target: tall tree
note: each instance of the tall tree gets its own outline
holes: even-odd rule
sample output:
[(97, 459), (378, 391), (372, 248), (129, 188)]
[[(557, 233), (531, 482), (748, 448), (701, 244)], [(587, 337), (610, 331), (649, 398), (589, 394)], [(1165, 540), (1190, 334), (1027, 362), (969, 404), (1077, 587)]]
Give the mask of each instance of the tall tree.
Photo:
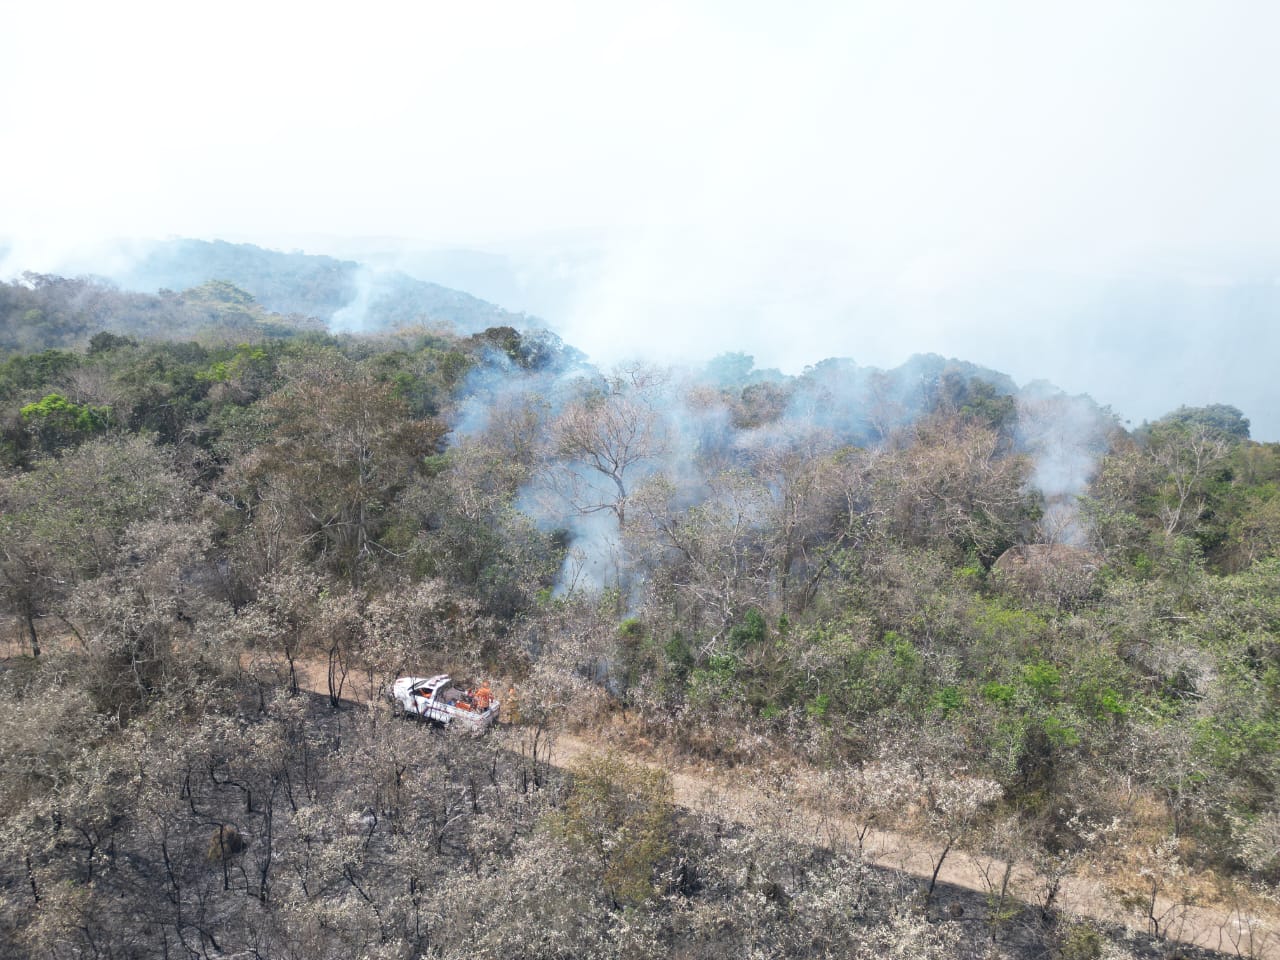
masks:
[(1147, 437), (1147, 449), (1152, 460), (1162, 475), (1158, 494), (1158, 512), (1166, 535), (1171, 536), (1192, 530), (1205, 514), (1209, 498), (1208, 486), (1216, 471), (1223, 463), (1230, 449), (1229, 436), (1216, 426), (1196, 419), (1164, 420), (1152, 426)]
[(271, 433), (267, 443), (249, 452), (234, 472), (233, 492), (250, 522), (283, 522), (292, 540), (358, 586), (372, 555), (382, 548), (377, 539), (385, 528), (391, 503), (427, 455), (436, 452), (445, 428), (438, 420), (413, 420), (391, 384), (377, 380), (358, 365), (336, 354), (326, 352), (310, 357), (291, 372), (286, 385), (263, 402)]
[(35, 656), (40, 652), (37, 622), (44, 614), (61, 611), (61, 603), (77, 582), (88, 580), (114, 567), (119, 561), (118, 551), (129, 525), (142, 520), (160, 520), (179, 517), (192, 506), (192, 491), (174, 472), (170, 454), (143, 438), (129, 437), (96, 439), (54, 458), (41, 461), (31, 471), (0, 478), (0, 595), (24, 625)]
[(659, 404), (663, 380), (653, 371), (638, 367), (614, 375), (600, 385), (593, 385), (564, 409), (554, 427), (560, 466), (554, 477), (567, 501), (580, 513), (611, 512), (621, 529), (626, 523), (628, 501), (633, 484), (646, 465), (664, 455), (668, 440)]

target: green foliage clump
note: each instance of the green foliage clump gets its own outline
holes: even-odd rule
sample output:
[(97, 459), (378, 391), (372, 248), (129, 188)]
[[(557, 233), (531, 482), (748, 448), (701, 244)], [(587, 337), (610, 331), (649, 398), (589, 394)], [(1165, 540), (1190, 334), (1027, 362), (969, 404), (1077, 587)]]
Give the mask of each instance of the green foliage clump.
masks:
[(81, 358), (76, 354), (67, 350), (52, 349), (30, 354), (18, 354), (7, 358), (0, 366), (0, 397), (12, 396), (22, 391), (39, 389), (50, 384), (57, 378), (81, 365)]
[(216, 360), (207, 368), (196, 374), (197, 379), (212, 382), (223, 383), (265, 370), (269, 363), (268, 355), (264, 347), (245, 344), (238, 344), (232, 357)]
[(698, 707), (714, 709), (721, 705), (741, 702), (744, 696), (744, 685), (740, 676), (742, 661), (736, 654), (729, 652), (710, 654), (703, 664), (692, 670), (689, 676), (688, 691), (689, 701)]
[(639, 766), (611, 753), (582, 760), (575, 765), (571, 789), (561, 810), (551, 820), (552, 830), (564, 838), (598, 879), (610, 900), (621, 906), (636, 906), (657, 895), (658, 868), (672, 852), (673, 813), (671, 783), (663, 771)]
[(252, 307), (255, 303), (255, 298), (248, 292), (225, 280), (211, 280), (183, 292), (183, 298), (194, 301), (207, 301), (218, 304), (239, 307)]
[(1238, 440), (1248, 440), (1250, 435), (1250, 422), (1237, 407), (1225, 404), (1212, 404), (1201, 407), (1180, 406), (1176, 410), (1157, 421), (1153, 428), (1167, 425), (1182, 429), (1204, 429), (1221, 436)]
[(112, 422), (110, 408), (75, 403), (60, 394), (50, 393), (38, 401), (23, 406), (20, 410), (22, 421), (38, 438), (43, 450), (52, 451), (73, 444), (108, 429)]
[(758, 609), (751, 609), (745, 613), (741, 622), (730, 629), (728, 637), (730, 646), (736, 650), (743, 650), (755, 645), (763, 643), (767, 636), (767, 625), (763, 615)]

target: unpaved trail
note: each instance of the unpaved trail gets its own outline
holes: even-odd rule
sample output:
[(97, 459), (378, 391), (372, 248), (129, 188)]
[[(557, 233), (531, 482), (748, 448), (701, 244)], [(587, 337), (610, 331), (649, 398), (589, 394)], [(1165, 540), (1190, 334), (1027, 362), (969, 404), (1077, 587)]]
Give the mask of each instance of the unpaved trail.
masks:
[[(583, 757), (613, 751), (632, 762), (663, 770), (670, 778), (675, 803), (687, 809), (748, 827), (783, 830), (800, 843), (857, 850), (859, 828), (852, 819), (822, 814), (798, 800), (782, 810), (761, 801), (761, 789), (746, 782), (758, 771), (736, 772), (709, 763), (695, 764), (664, 759), (660, 762), (636, 750), (559, 731), (552, 737), (551, 765), (564, 769)], [(1220, 904), (1186, 905), (1159, 896), (1151, 913), (1160, 918), (1166, 940), (1207, 948), (1230, 956), (1280, 960), (1280, 914), (1270, 910), (1264, 915)], [(1053, 904), (1070, 914), (1105, 924), (1147, 931), (1147, 916), (1120, 903), (1121, 897), (1102, 880), (1069, 875), (1062, 879)], [(871, 828), (862, 835), (862, 855), (877, 867), (899, 871), (929, 883), (938, 849), (922, 837)], [(1002, 881), (1005, 863), (954, 848), (945, 859), (936, 882), (987, 895)], [(1031, 905), (1043, 903), (1048, 881), (1025, 863), (1013, 864), (1008, 891), (1010, 898)], [(300, 690), (328, 697), (328, 665), (323, 659), (299, 658), (294, 662)], [(358, 672), (345, 676), (341, 699), (352, 704), (368, 705), (371, 690), (363, 675)], [(26, 656), (19, 642), (9, 639), (7, 655)]]
[[(635, 762), (666, 771), (670, 779), (675, 802), (684, 808), (751, 827), (785, 828), (797, 842), (857, 849), (858, 826), (839, 816), (821, 815), (798, 804), (762, 824), (760, 791), (743, 782), (744, 777), (709, 765), (692, 766), (654, 760), (562, 732), (553, 741), (551, 763), (558, 767), (571, 766), (577, 759), (612, 750)], [(1280, 960), (1276, 918), (1252, 916), (1219, 906), (1178, 905), (1166, 897), (1158, 897), (1153, 911), (1167, 929), (1167, 939), (1237, 956)], [(1147, 931), (1147, 918), (1120, 905), (1120, 897), (1100, 881), (1068, 876), (1062, 880), (1054, 904), (1066, 913), (1112, 925)], [(863, 857), (872, 864), (929, 881), (939, 848), (916, 836), (874, 829), (863, 834)], [(946, 856), (936, 881), (985, 895), (1000, 887), (1006, 865), (1000, 860), (954, 849)], [(1049, 882), (1026, 864), (1013, 864), (1008, 891), (1009, 898), (1029, 904), (1043, 903)]]
[[(799, 843), (857, 849), (859, 828), (852, 820), (820, 813), (797, 802), (782, 810), (761, 802), (761, 790), (747, 782), (756, 772), (736, 773), (714, 765), (659, 761), (628, 748), (602, 743), (566, 732), (554, 733), (549, 763), (563, 769), (590, 755), (612, 752), (633, 762), (664, 771), (671, 781), (674, 802), (683, 808), (745, 826), (784, 830)], [(1280, 960), (1280, 917), (1254, 915), (1221, 905), (1182, 905), (1158, 896), (1153, 911), (1167, 940), (1210, 949), (1231, 956)], [(1053, 904), (1069, 914), (1110, 925), (1148, 931), (1147, 917), (1120, 904), (1121, 897), (1103, 882), (1070, 875), (1062, 879)], [(927, 886), (939, 848), (921, 837), (871, 828), (862, 835), (862, 854), (873, 865), (917, 877)], [(1006, 864), (994, 858), (980, 856), (955, 848), (945, 857), (936, 882), (987, 895), (1001, 884)], [(1010, 899), (1033, 905), (1043, 903), (1049, 882), (1023, 862), (1012, 865), (1007, 893)], [(297, 663), (300, 688), (327, 697), (327, 664), (302, 660)], [(344, 699), (366, 705), (358, 675), (344, 691)]]

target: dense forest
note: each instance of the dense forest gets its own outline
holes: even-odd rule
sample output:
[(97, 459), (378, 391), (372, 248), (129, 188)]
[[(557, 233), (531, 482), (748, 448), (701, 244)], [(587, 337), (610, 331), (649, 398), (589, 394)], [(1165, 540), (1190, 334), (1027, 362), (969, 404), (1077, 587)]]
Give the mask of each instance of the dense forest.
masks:
[[(1179, 409), (1130, 431), (1092, 400), (927, 354), (889, 371), (832, 358), (791, 377), (730, 352), (698, 371), (635, 365), (601, 371), (549, 331), (448, 320), (447, 310), (406, 307), (373, 334), (331, 334), (301, 290), (276, 314), (235, 282), (197, 277), (185, 292), (131, 293), (99, 280), (30, 275), (0, 287), (0, 587), (9, 653), (0, 668), (0, 954), (17, 957), (756, 957), (1139, 956), (1170, 950), (1192, 901), (1236, 911), (1228, 953), (1270, 950), (1280, 856), (1280, 445), (1252, 442), (1245, 414), (1227, 404)], [(1022, 866), (1045, 880), (1037, 903), (1011, 905), (1006, 872), (968, 909), (910, 873), (870, 867), (857, 841), (796, 841), (799, 807), (910, 836), (938, 864), (963, 856)], [(504, 727), (481, 739), (393, 720), (378, 694), (397, 675), (448, 672), (504, 690)], [(669, 776), (639, 756), (739, 773), (756, 786), (753, 825), (676, 805)], [(1067, 908), (1057, 891), (1083, 877), (1143, 938)], [(549, 763), (565, 731), (602, 745), (564, 770)]]

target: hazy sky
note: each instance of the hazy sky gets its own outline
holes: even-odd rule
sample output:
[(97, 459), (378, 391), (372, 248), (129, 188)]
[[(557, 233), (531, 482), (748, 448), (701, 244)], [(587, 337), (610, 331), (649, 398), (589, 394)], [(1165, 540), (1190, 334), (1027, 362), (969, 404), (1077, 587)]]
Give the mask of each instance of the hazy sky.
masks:
[[(873, 3), (364, 2), (40, 2), (9, 5), (0, 32), (0, 233), (13, 247), (5, 269), (54, 269), (97, 240), (112, 237), (214, 236), (324, 253), (342, 237), (398, 238), (408, 245), (512, 251), (522, 269), (558, 270), (566, 295), (547, 320), (601, 361), (644, 350), (693, 359), (736, 348), (791, 370), (833, 354), (890, 365), (917, 351), (940, 351), (1092, 393), (1137, 420), (1183, 402), (1233, 401), (1280, 440), (1280, 395), (1260, 359), (1280, 348), (1280, 4), (1271, 0)], [(1145, 339), (1165, 333), (1159, 349), (1134, 355)]]

